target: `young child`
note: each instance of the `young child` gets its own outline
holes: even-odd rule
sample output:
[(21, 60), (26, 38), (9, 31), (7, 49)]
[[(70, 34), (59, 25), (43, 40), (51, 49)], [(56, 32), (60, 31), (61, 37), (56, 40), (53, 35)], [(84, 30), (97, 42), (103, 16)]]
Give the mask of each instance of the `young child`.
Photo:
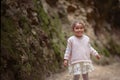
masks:
[(97, 59), (100, 59), (100, 56), (97, 51), (93, 48), (92, 47), (90, 44), (90, 40), (89, 37), (84, 34), (85, 27), (82, 23), (78, 22), (75, 22), (72, 26), (73, 31), (74, 35), (69, 38), (68, 39), (67, 46), (64, 56), (64, 66), (68, 66), (69, 64), (69, 70), (72, 75), (73, 73), (73, 80), (78, 80), (80, 79), (80, 75), (82, 75), (83, 79), (84, 80), (88, 80), (88, 72), (90, 72), (94, 69), (92, 63), (91, 59), (90, 58), (91, 53), (92, 55), (96, 56)]

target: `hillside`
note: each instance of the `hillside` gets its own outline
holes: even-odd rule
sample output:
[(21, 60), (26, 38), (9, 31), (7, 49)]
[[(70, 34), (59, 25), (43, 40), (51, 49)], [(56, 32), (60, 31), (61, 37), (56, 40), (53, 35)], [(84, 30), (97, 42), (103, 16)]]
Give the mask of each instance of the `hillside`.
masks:
[(120, 22), (119, 24), (120, 16), (120, 10), (119, 6), (120, 2), (117, 0), (106, 0), (108, 1), (100, 0), (89, 0), (91, 1), (85, 0), (59, 0), (59, 4), (57, 5), (59, 10), (60, 13), (61, 11), (61, 15), (65, 15), (61, 17), (60, 18), (63, 24), (63, 31), (67, 34), (68, 38), (71, 34), (72, 35), (71, 29), (71, 25), (75, 20), (81, 21), (85, 24), (86, 28), (86, 32), (85, 33), (91, 38), (91, 42), (94, 47), (102, 54), (106, 56), (115, 55), (119, 56), (120, 54), (120, 41), (119, 43), (120, 38), (119, 33), (120, 35)]
[[(118, 0), (1, 0), (1, 56), (0, 54), (1, 60), (1, 64), (0, 68), (1, 76), (1, 80), (45, 80), (46, 77), (50, 77), (52, 74), (64, 71), (65, 69), (62, 64), (63, 64), (63, 57), (66, 45), (66, 41), (68, 37), (72, 35), (71, 28), (70, 24), (71, 25), (74, 20), (78, 20), (83, 21), (86, 26), (86, 30), (85, 34), (89, 36), (91, 39), (91, 43), (94, 48), (103, 56), (101, 60), (99, 61), (93, 58), (96, 64), (102, 65), (101, 67), (98, 66), (98, 70), (103, 67), (103, 65), (108, 65), (108, 66), (113, 63), (117, 61), (118, 63), (120, 60), (120, 26), (120, 6), (119, 8), (120, 1)], [(109, 68), (109, 70), (111, 69), (113, 68)]]

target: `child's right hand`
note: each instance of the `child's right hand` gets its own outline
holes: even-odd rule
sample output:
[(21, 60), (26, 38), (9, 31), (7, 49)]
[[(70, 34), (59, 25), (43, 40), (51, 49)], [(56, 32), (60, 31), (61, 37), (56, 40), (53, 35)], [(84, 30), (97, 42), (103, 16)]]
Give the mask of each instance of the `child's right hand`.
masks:
[(65, 67), (68, 66), (68, 60), (65, 59), (64, 61), (64, 65)]

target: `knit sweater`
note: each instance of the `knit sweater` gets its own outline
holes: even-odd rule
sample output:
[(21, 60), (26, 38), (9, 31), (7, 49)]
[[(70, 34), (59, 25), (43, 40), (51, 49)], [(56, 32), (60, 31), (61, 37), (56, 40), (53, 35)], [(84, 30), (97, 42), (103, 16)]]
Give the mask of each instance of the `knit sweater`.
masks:
[(90, 44), (90, 40), (88, 36), (84, 35), (82, 37), (70, 36), (72, 37), (68, 38), (66, 50), (64, 55), (64, 59), (70, 60), (68, 61), (72, 64), (80, 62), (91, 62), (90, 56), (91, 54), (96, 56), (98, 53)]

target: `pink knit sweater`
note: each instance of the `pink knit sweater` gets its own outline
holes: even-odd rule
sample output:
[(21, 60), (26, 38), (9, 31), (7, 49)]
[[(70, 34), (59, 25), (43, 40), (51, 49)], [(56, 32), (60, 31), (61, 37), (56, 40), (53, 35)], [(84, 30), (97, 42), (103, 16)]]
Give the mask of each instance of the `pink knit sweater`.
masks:
[(98, 53), (90, 44), (90, 41), (88, 36), (84, 35), (83, 36), (79, 38), (75, 36), (70, 36), (72, 37), (68, 38), (67, 47), (64, 55), (64, 59), (70, 60), (68, 61), (72, 64), (80, 62), (91, 62), (90, 55), (90, 54), (95, 55), (99, 54)]

